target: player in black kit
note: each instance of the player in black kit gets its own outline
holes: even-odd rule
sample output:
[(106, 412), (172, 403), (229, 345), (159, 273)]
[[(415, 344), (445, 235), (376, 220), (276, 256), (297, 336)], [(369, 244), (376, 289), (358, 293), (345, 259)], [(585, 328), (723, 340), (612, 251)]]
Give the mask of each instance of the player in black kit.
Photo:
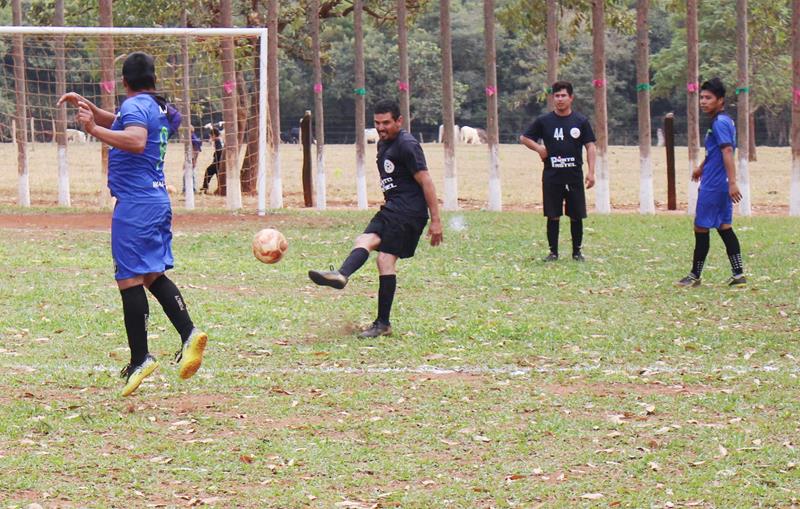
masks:
[(522, 144), (538, 153), (544, 163), (542, 183), (544, 215), (548, 218), (547, 225), (547, 235), (550, 252), (544, 261), (556, 261), (558, 257), (558, 244), (560, 217), (564, 213), (570, 217), (572, 240), (572, 258), (577, 261), (584, 261), (582, 250), (583, 225), (582, 220), (587, 217), (582, 166), (582, 149), (586, 146), (588, 167), (585, 183), (587, 189), (593, 187), (595, 181), (596, 139), (587, 117), (572, 110), (573, 90), (571, 83), (564, 81), (559, 81), (553, 84), (554, 111), (538, 117), (519, 138)]
[(396, 259), (413, 257), (420, 237), (428, 221), (429, 210), (431, 222), (428, 230), (431, 246), (437, 246), (444, 239), (435, 188), (428, 171), (424, 154), (420, 145), (415, 138), (401, 128), (403, 120), (396, 102), (382, 99), (373, 107), (374, 123), (379, 135), (377, 162), (385, 203), (369, 223), (363, 233), (356, 238), (355, 246), (338, 270), (322, 271), (311, 270), (308, 274), (314, 283), (339, 289), (344, 289), (350, 276), (364, 264), (373, 250), (379, 251), (377, 262), (379, 274), (378, 309), (377, 318), (370, 327), (361, 333), (359, 337), (370, 338), (391, 334), (390, 313), (396, 287)]

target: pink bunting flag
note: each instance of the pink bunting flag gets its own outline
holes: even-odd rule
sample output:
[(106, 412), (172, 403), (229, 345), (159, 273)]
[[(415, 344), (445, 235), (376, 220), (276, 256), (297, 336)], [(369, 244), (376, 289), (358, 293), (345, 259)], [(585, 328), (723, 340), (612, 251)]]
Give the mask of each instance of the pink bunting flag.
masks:
[(690, 82), (686, 84), (687, 88), (688, 93), (694, 93), (698, 91), (699, 89), (698, 83), (694, 82)]
[(323, 84), (321, 83), (315, 83), (313, 89), (316, 94), (318, 94), (322, 93), (323, 89)]
[(115, 82), (114, 80), (111, 80), (107, 81), (102, 81), (100, 82), (100, 86), (102, 90), (109, 94), (113, 92), (115, 88)]
[(490, 97), (497, 94), (497, 87), (493, 86), (487, 86), (485, 90), (487, 96), (491, 96)]
[(409, 83), (400, 81), (397, 81), (397, 85), (399, 90), (402, 91), (406, 91), (410, 90), (410, 88)]
[(227, 81), (223, 83), (223, 88), (225, 92), (227, 95), (231, 95), (235, 89), (236, 84), (235, 81)]
[(592, 81), (593, 86), (598, 89), (603, 88), (606, 84), (606, 80), (602, 79), (596, 79)]

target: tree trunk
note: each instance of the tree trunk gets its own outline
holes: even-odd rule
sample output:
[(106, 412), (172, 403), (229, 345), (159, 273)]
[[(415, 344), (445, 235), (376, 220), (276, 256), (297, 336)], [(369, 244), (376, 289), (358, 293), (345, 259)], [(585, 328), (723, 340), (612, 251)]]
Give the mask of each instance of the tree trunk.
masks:
[(355, 55), (355, 103), (356, 159), (356, 184), (358, 209), (367, 209), (367, 195), (365, 171), (365, 93), (365, 74), (363, 32), (363, 0), (355, 0), (354, 5)]
[[(56, 111), (56, 117), (54, 125), (54, 134), (57, 145), (58, 171), (58, 202), (59, 206), (71, 207), (71, 201), (67, 153), (66, 127), (67, 119), (66, 104), (62, 104)], [(56, 90), (56, 96), (61, 97), (66, 91), (65, 36), (63, 34), (55, 36)], [(58, 27), (65, 26), (64, 0), (55, 0), (55, 9), (53, 21), (53, 25)]]
[(409, 69), (408, 52), (408, 39), (407, 16), (406, 0), (397, 0), (398, 38), (398, 47), (400, 71), (400, 79), (398, 85), (400, 101), (400, 109), (403, 116), (403, 127), (407, 132), (411, 133), (410, 95)]
[[(699, 83), (698, 20), (698, 0), (687, 0), (687, 16), (686, 20), (687, 34), (687, 139), (690, 175), (700, 163), (699, 106)], [(698, 184), (689, 178), (687, 190), (688, 205), (687, 214), (695, 215), (698, 190)]]
[[(237, 91), (234, 46), (233, 37), (224, 37), (222, 41), (223, 103), (224, 135), (225, 139), (224, 156), (225, 162), (218, 174), (219, 192), (226, 196), (226, 204), (229, 210), (236, 210), (242, 208), (241, 183), (238, 162), (239, 149), (237, 128), (238, 124), (237, 113)], [(220, 27), (232, 27), (232, 11), (231, 0), (220, 0)]]
[(593, 0), (592, 22), (593, 42), (593, 61), (595, 114), (597, 146), (595, 197), (595, 206), (598, 213), (607, 213), (611, 212), (609, 172), (607, 152), (608, 148), (608, 141), (606, 91), (606, 74), (604, 0)]
[[(259, 97), (258, 78), (260, 70), (260, 59), (259, 50), (260, 46), (257, 41), (252, 41), (252, 47), (254, 52), (252, 58), (252, 73), (255, 78), (256, 87), (248, 91), (244, 85), (244, 76), (239, 72), (241, 83), (241, 97), (249, 96), (249, 105), (240, 103), (240, 127), (242, 123), (245, 134), (244, 139), (246, 145), (245, 157), (242, 166), (242, 193), (253, 194), (257, 192), (259, 141)], [(246, 119), (243, 123), (242, 118)]]
[(452, 48), (450, 18), (450, 0), (440, 0), (440, 37), (442, 68), (442, 99), (444, 159), (445, 174), (443, 210), (458, 210), (458, 197), (457, 172), (454, 148), (455, 140), (454, 126), (455, 122), (454, 113), (453, 84), (452, 55)]
[(484, 23), (485, 69), (487, 104), (487, 131), (489, 154), (489, 174), (488, 209), (492, 211), (502, 211), (502, 200), (498, 140), (499, 136), (498, 119), (498, 98), (496, 64), (495, 25), (494, 0), (484, 0)]
[(547, 94), (547, 102), (548, 110), (553, 110), (554, 106), (553, 102), (552, 87), (553, 83), (558, 80), (559, 50), (558, 25), (558, 0), (547, 0), (546, 24), (547, 50), (547, 82), (546, 86)]
[(800, 0), (792, 0), (792, 43), (793, 95), (791, 122), (791, 149), (792, 157), (789, 212), (791, 216), (800, 216)]
[[(30, 193), (27, 148), (27, 122), (26, 93), (27, 88), (25, 71), (24, 36), (16, 33), (13, 37), (13, 53), (16, 112), (16, 139), (18, 155), (18, 204), (24, 207), (30, 207), (31, 203)], [(12, 9), (13, 25), (22, 26), (22, 12), (20, 0), (12, 0)]]
[(749, 155), (749, 115), (750, 111), (749, 92), (749, 77), (748, 23), (747, 16), (748, 4), (747, 0), (736, 0), (737, 22), (737, 83), (737, 138), (738, 157), (737, 180), (742, 196), (739, 206), (740, 215), (747, 216), (752, 215), (750, 196), (749, 173), (748, 165)]
[[(114, 41), (112, 35), (101, 35), (99, 52), (101, 69), (101, 96), (100, 107), (107, 111), (115, 111), (115, 86)], [(109, 145), (102, 143), (101, 148), (101, 175), (102, 185), (98, 197), (98, 206), (106, 207), (109, 200), (109, 193), (106, 187), (108, 176)], [(112, 0), (100, 0), (99, 6), (100, 26), (105, 27), (113, 26)]]
[(314, 85), (314, 129), (316, 140), (316, 155), (317, 162), (316, 181), (317, 191), (316, 208), (320, 210), (326, 209), (326, 176), (324, 158), (324, 124), (323, 101), (323, 90), (320, 47), (320, 29), (319, 10), (320, 4), (319, 0), (312, 0), (309, 11), (311, 27), (312, 42)]
[(651, 157), (651, 129), (649, 67), (649, 25), (648, 21), (649, 7), (649, 0), (637, 0), (637, 69), (638, 121), (640, 166), (640, 214), (654, 214), (655, 206), (653, 191), (653, 173)]
[(272, 186), (270, 194), (270, 208), (277, 209), (283, 207), (282, 184), (280, 161), (280, 134), (281, 128), (279, 102), (279, 83), (278, 60), (279, 56), (278, 35), (279, 0), (269, 0), (268, 11), (268, 68), (267, 66), (269, 120), (270, 122), (269, 145), (272, 173)]
[[(195, 207), (195, 173), (192, 140), (193, 129), (192, 125), (190, 100), (191, 76), (189, 52), (189, 36), (184, 36), (181, 40), (181, 51), (182, 85), (181, 89), (182, 99), (182, 120), (181, 135), (184, 146), (184, 160), (183, 183), (185, 208), (192, 211)], [(181, 23), (183, 27), (188, 27), (186, 7), (183, 8)]]
[(755, 111), (751, 111), (749, 115), (749, 162), (757, 162), (756, 142), (755, 129), (756, 131)]

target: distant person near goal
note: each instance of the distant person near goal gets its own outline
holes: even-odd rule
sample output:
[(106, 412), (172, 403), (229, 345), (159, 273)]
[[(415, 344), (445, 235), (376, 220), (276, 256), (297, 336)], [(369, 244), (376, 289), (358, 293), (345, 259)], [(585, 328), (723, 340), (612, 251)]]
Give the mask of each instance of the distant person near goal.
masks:
[(156, 298), (181, 337), (181, 348), (176, 354), (181, 379), (188, 379), (200, 368), (208, 336), (194, 327), (180, 290), (164, 273), (173, 266), (171, 219), (172, 214), (163, 168), (169, 133), (166, 101), (155, 93), (156, 76), (153, 56), (136, 51), (127, 57), (122, 66), (123, 84), (127, 96), (116, 114), (98, 107), (77, 93), (67, 93), (58, 100), (58, 104), (67, 103), (78, 108), (77, 119), (86, 133), (111, 146), (108, 165), (108, 187), (117, 201), (112, 215), (111, 244), (117, 284), (121, 294), (125, 328), (131, 353), (130, 362), (120, 373), (126, 382), (121, 395), (128, 396), (158, 367), (158, 361), (149, 353), (147, 333), (149, 306), (145, 288)]
[(378, 314), (373, 324), (359, 335), (365, 339), (391, 334), (390, 313), (396, 289), (396, 259), (413, 257), (420, 238), (428, 221), (429, 210), (431, 220), (428, 232), (432, 246), (436, 246), (443, 241), (442, 227), (434, 184), (429, 174), (425, 157), (419, 142), (402, 128), (403, 119), (398, 106), (394, 101), (382, 100), (373, 107), (374, 123), (379, 136), (377, 148), (377, 164), (385, 203), (369, 223), (363, 233), (356, 238), (354, 248), (338, 270), (322, 271), (311, 270), (308, 274), (313, 283), (338, 289), (344, 289), (350, 276), (364, 264), (373, 250), (378, 250), (377, 264), (379, 273)]
[[(583, 228), (582, 220), (587, 217), (584, 182), (587, 189), (593, 187), (595, 181), (596, 139), (589, 121), (585, 116), (572, 110), (573, 88), (571, 82), (559, 81), (551, 85), (555, 110), (537, 118), (519, 138), (520, 143), (537, 153), (544, 164), (542, 182), (544, 214), (547, 218), (547, 234), (549, 253), (544, 261), (549, 262), (558, 260), (559, 255), (558, 244), (560, 224), (560, 218), (564, 213), (570, 217), (572, 241), (572, 258), (576, 261), (584, 261), (582, 250)], [(584, 181), (582, 167), (582, 153), (585, 146), (587, 154), (588, 171)]]
[(725, 246), (733, 274), (728, 281), (728, 286), (741, 286), (746, 285), (739, 241), (732, 228), (733, 210), (733, 203), (738, 203), (742, 197), (736, 181), (736, 170), (734, 156), (736, 145), (736, 130), (734, 122), (724, 111), (726, 90), (722, 81), (717, 77), (703, 83), (700, 88), (699, 104), (702, 110), (712, 118), (711, 126), (706, 135), (705, 142), (706, 156), (704, 160), (692, 173), (692, 181), (700, 181), (694, 224), (695, 245), (691, 270), (688, 275), (676, 283), (680, 287), (692, 287), (701, 285), (701, 275), (710, 246), (709, 230), (715, 227)]

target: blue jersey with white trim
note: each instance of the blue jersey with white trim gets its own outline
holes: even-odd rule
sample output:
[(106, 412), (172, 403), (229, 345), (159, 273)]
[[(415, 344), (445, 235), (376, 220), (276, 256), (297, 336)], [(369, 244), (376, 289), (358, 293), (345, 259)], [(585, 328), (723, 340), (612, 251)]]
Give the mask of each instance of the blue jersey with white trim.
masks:
[(727, 172), (725, 168), (722, 153), (724, 147), (730, 146), (736, 151), (736, 130), (734, 122), (726, 113), (720, 112), (714, 118), (705, 138), (706, 157), (703, 166), (700, 188), (706, 191), (729, 191)]
[(111, 128), (115, 131), (121, 131), (130, 126), (139, 126), (147, 129), (147, 138), (144, 153), (138, 154), (112, 147), (109, 153), (108, 176), (108, 186), (112, 195), (120, 201), (139, 203), (169, 203), (163, 168), (169, 133), (166, 109), (160, 107), (151, 94), (141, 93), (126, 99), (119, 109)]

